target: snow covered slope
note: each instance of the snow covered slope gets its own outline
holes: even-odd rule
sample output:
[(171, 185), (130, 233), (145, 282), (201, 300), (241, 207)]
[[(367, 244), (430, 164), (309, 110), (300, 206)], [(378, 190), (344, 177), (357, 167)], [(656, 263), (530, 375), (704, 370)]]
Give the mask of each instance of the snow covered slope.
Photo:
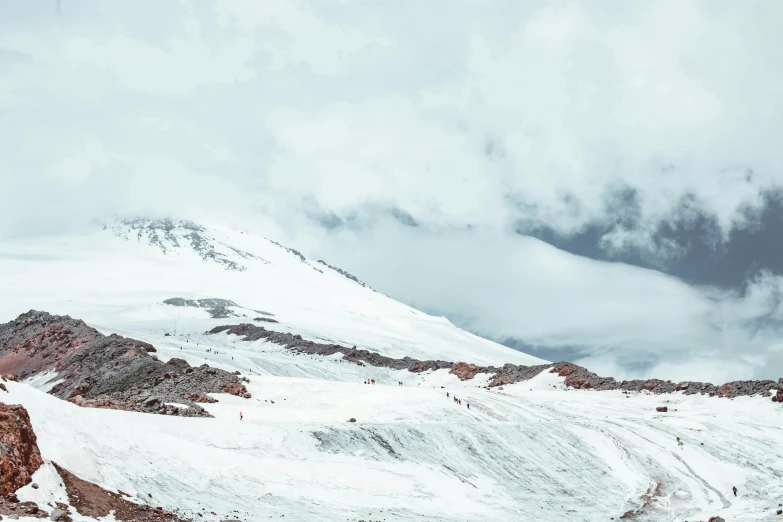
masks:
[(349, 274), (322, 262), (311, 261), (295, 250), (240, 231), (199, 225), (188, 221), (132, 219), (96, 227), (93, 233), (76, 237), (44, 238), (0, 243), (0, 321), (7, 321), (32, 308), (77, 317), (108, 331), (130, 331), (161, 335), (165, 332), (193, 333), (204, 331), (203, 318), (210, 318), (207, 308), (165, 305), (163, 301), (173, 298), (195, 299), (218, 298), (237, 304), (230, 310), (238, 317), (213, 323), (247, 322), (257, 316), (272, 317), (280, 323), (265, 323), (269, 328), (300, 334), (306, 339), (323, 340), (373, 350), (390, 357), (473, 362), (479, 364), (536, 364), (543, 361), (459, 330), (444, 318), (430, 316), (373, 291)]
[[(487, 373), (462, 382), (447, 369), (419, 373), (351, 363), (338, 354), (326, 356), (301, 353), (264, 340), (248, 341), (227, 333), (206, 334), (216, 325), (247, 322), (313, 339), (370, 349), (389, 357), (465, 361), (482, 365), (541, 364), (540, 360), (465, 333), (443, 319), (429, 316), (381, 295), (343, 273), (262, 238), (186, 222), (136, 220), (99, 227), (86, 236), (0, 243), (0, 320), (6, 321), (31, 308), (72, 315), (102, 329), (153, 344), (161, 361), (179, 357), (194, 366), (205, 363), (247, 377), (251, 398), (211, 393), (219, 402), (202, 404), (215, 418), (193, 418), (78, 407), (45, 393), (53, 374), (37, 375), (21, 383), (7, 382), (0, 400), (27, 407), (45, 459), (107, 489), (206, 521), (283, 519), (297, 521), (471, 521), (478, 520), (603, 521), (625, 517), (635, 520), (704, 521), (717, 514), (728, 520), (773, 520), (783, 496), (783, 408), (766, 397), (712, 398), (696, 395), (566, 389), (560, 376), (544, 371), (531, 380), (487, 390)], [(41, 488), (23, 487), (18, 498), (42, 503), (64, 495), (48, 463), (35, 477)]]
[[(298, 521), (369, 520), (412, 520), (457, 521), (487, 520), (600, 521), (632, 512), (634, 520), (703, 520), (720, 513), (726, 520), (770, 520), (783, 493), (781, 410), (769, 401), (756, 398), (729, 400), (677, 396), (665, 397), (614, 392), (585, 392), (563, 389), (558, 378), (545, 372), (533, 381), (496, 392), (464, 386), (453, 377), (445, 391), (425, 378), (418, 386), (389, 386), (278, 377), (251, 377), (252, 401), (216, 394), (221, 401), (207, 406), (217, 418), (197, 419), (80, 408), (22, 384), (10, 383), (2, 399), (28, 407), (44, 458), (106, 488), (169, 508), (204, 514), (203, 520), (281, 518)], [(472, 405), (470, 410), (445, 397), (446, 390)], [(669, 414), (654, 412), (660, 401), (668, 401)], [(731, 496), (732, 485), (739, 488), (739, 497)], [(679, 448), (674, 437), (680, 436), (686, 444)], [(353, 415), (359, 422), (344, 422)]]

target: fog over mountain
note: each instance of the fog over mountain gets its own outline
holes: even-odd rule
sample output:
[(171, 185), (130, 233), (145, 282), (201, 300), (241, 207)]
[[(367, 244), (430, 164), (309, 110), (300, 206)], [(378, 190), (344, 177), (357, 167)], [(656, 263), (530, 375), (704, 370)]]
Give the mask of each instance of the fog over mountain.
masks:
[(779, 45), (783, 6), (773, 2), (606, 3), (481, 1), (372, 3), (144, 1), (128, 3), (68, 0), (37, 2), (14, 0), (0, 4), (0, 156), (0, 242), (82, 233), (97, 218), (170, 217), (222, 223), (264, 236), (350, 272), (379, 292), (448, 320), (467, 330), (549, 360), (569, 359), (608, 376), (724, 380), (779, 377), (783, 368), (783, 242), (783, 163), (777, 142), (783, 133), (783, 45)]

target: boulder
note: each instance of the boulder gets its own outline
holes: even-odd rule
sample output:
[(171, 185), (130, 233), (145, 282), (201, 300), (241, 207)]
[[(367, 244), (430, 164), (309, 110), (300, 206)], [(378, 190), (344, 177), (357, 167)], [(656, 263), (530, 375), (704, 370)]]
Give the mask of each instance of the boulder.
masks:
[(350, 422), (355, 423), (356, 421), (356, 419), (355, 418), (351, 418), (347, 421)]
[(37, 443), (37, 439), (31, 424), (27, 410), (21, 405), (9, 405), (0, 403), (0, 495), (12, 495), (15, 491), (31, 482), (33, 473), (38, 470), (43, 463)]
[(725, 518), (724, 520), (723, 518), (718, 516), (714, 516), (709, 519), (708, 522), (725, 522)]
[(656, 407), (656, 411), (659, 412), (667, 412), (668, 410), (667, 406), (658, 406), (660, 407)]
[(453, 364), (449, 372), (450, 374), (454, 374), (462, 381), (472, 379), (480, 372), (482, 368), (474, 364), (470, 364), (462, 362), (458, 362)]

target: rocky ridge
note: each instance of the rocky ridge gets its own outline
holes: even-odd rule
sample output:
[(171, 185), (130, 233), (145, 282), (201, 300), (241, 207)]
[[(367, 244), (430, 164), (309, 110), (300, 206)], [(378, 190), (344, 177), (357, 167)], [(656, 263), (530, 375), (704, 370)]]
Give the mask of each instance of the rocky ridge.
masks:
[(463, 362), (453, 362), (438, 360), (421, 361), (408, 357), (397, 359), (366, 350), (334, 344), (326, 344), (305, 340), (299, 335), (272, 331), (253, 324), (242, 323), (237, 325), (224, 325), (213, 328), (207, 334), (217, 334), (223, 332), (243, 337), (245, 341), (265, 340), (299, 352), (326, 356), (342, 353), (343, 359), (356, 364), (390, 368), (396, 370), (406, 370), (416, 373), (447, 368), (461, 380), (470, 380), (480, 373), (491, 376), (487, 387), (491, 388), (526, 381), (546, 370), (565, 378), (565, 386), (576, 389), (617, 390), (632, 392), (647, 392), (658, 394), (680, 391), (687, 395), (697, 394), (729, 398), (754, 395), (771, 396), (771, 390), (776, 390), (776, 395), (772, 397), (773, 401), (783, 403), (783, 378), (777, 382), (769, 380), (745, 381), (734, 381), (719, 386), (709, 383), (687, 381), (678, 383), (656, 379), (618, 381), (611, 377), (602, 377), (582, 367), (569, 362), (528, 366), (511, 364), (506, 364), (501, 367), (476, 365)]
[(350, 280), (351, 280), (363, 287), (368, 288), (366, 284), (355, 276), (344, 270), (338, 267), (331, 265), (323, 260), (318, 260), (317, 262), (336, 272)]
[[(51, 373), (49, 394), (85, 407), (96, 407), (183, 416), (210, 416), (198, 403), (214, 402), (207, 394), (222, 392), (249, 398), (244, 379), (233, 373), (203, 365), (193, 368), (183, 359), (172, 359), (165, 364), (154, 355), (156, 349), (150, 344), (113, 334), (106, 337), (80, 320), (31, 310), (11, 322), (0, 325), (0, 373), (10, 373), (21, 379), (47, 372)], [(185, 404), (189, 408), (182, 408), (165, 403)]]

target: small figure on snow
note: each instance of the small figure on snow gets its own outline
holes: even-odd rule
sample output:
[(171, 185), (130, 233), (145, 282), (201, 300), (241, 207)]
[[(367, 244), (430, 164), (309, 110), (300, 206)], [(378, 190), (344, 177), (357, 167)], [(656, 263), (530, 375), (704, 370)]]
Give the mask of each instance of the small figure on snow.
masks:
[(446, 395), (448, 399), (449, 397), (449, 392), (446, 392)]
[(735, 498), (737, 495), (737, 488), (735, 487), (732, 488)]
[(239, 415), (240, 419), (241, 422), (243, 419), (243, 413), (240, 411)]

